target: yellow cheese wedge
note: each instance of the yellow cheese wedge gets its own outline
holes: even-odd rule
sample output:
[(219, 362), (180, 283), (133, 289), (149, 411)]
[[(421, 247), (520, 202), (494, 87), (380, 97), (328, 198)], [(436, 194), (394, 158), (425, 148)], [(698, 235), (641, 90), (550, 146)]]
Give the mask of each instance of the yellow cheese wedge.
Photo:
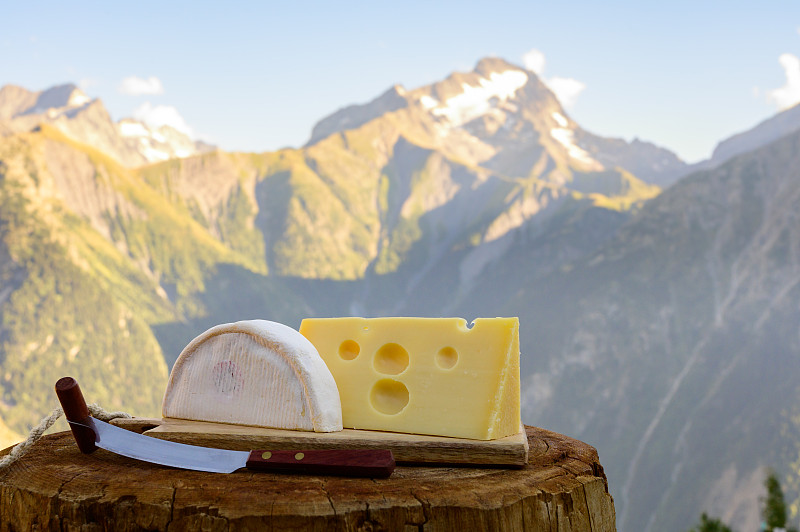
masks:
[(520, 429), (519, 323), (517, 318), (476, 319), (470, 329), (461, 318), (322, 318), (303, 320), (299, 330), (315, 346), (336, 380), (342, 403), (343, 426), (350, 428), (380, 430), (457, 437), (485, 440), (499, 438), (518, 433)]
[(297, 331), (283, 324), (262, 320), (250, 320), (213, 327), (190, 342), (179, 356), (171, 372), (163, 403), (162, 414), (166, 417), (319, 432), (342, 431), (340, 399), (334, 379), (312, 344)]

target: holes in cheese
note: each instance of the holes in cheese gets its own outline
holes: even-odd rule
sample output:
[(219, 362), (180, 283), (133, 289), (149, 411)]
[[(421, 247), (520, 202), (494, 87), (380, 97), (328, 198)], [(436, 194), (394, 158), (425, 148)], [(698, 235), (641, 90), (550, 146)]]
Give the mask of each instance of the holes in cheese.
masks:
[(347, 360), (352, 360), (356, 358), (360, 352), (360, 347), (358, 343), (351, 340), (346, 340), (341, 343), (339, 350), (339, 355), (342, 359)]
[[(517, 318), (476, 319), (470, 328), (462, 318), (317, 318), (303, 320), (300, 330), (316, 347), (337, 382), (342, 404), (343, 425), (349, 428), (379, 430), (460, 437), (485, 440), (500, 438), (518, 433), (520, 429), (519, 327)], [(359, 346), (359, 355), (348, 360), (341, 356), (341, 346), (349, 341)]]
[(320, 432), (337, 431), (343, 429), (339, 393), (333, 377), (314, 346), (297, 331), (285, 325), (263, 320), (252, 320), (214, 326), (190, 342), (182, 352), (173, 366), (163, 401), (162, 414), (167, 417)]
[(435, 360), (436, 364), (439, 368), (448, 370), (453, 368), (458, 361), (458, 353), (453, 347), (447, 346), (438, 351)]
[(375, 383), (370, 394), (370, 402), (373, 408), (379, 412), (386, 415), (394, 415), (399, 413), (405, 408), (409, 401), (409, 392), (406, 386), (402, 383), (396, 380), (390, 379), (383, 379)]
[(377, 372), (390, 375), (397, 375), (405, 371), (409, 364), (409, 356), (407, 351), (400, 345), (396, 343), (387, 343), (380, 347), (376, 353), (374, 359), (374, 367)]

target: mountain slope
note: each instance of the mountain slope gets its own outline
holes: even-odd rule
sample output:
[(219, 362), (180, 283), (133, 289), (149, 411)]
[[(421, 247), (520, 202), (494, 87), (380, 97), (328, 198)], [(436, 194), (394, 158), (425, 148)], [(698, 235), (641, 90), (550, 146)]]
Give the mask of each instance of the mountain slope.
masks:
[[(206, 220), (183, 203), (173, 203), (149, 184), (142, 170), (129, 170), (107, 155), (74, 140), (53, 127), (44, 124), (34, 132), (0, 137), (0, 357), (2, 396), (0, 417), (9, 429), (21, 435), (53, 407), (52, 385), (58, 377), (69, 373), (80, 379), (87, 394), (105, 407), (131, 410), (141, 415), (157, 414), (167, 375), (167, 366), (178, 354), (164, 351), (156, 339), (157, 325), (197, 320), (221, 303), (207, 298), (205, 284), (224, 265), (264, 273), (264, 257), (247, 250), (237, 251), (237, 244), (246, 247), (247, 235), (212, 234)], [(233, 209), (252, 224), (255, 214), (244, 207)], [(178, 351), (184, 346), (167, 342), (163, 345)]]
[(0, 415), (4, 425), (21, 435), (57, 405), (52, 386), (60, 376), (72, 375), (81, 381), (91, 400), (113, 409), (125, 408), (156, 414), (161, 395), (154, 383), (165, 383), (167, 374), (162, 352), (146, 321), (174, 319), (175, 313), (155, 293), (155, 288), (144, 275), (128, 265), (118, 251), (94, 231), (86, 221), (68, 212), (54, 195), (53, 179), (37, 150), (45, 144), (41, 134), (27, 134), (0, 139), (0, 293), (0, 356), (2, 371), (0, 378)]
[[(786, 472), (797, 455), (800, 424), (790, 408), (800, 396), (800, 341), (795, 324), (800, 323), (800, 230), (795, 213), (800, 212), (800, 135), (795, 134), (716, 168), (687, 177), (650, 203), (593, 256), (524, 287), (505, 309), (505, 314), (520, 314), (526, 348), (525, 420), (570, 433), (596, 445), (608, 473), (621, 530), (676, 530), (688, 528), (703, 509), (736, 520), (738, 524), (756, 527), (760, 469), (769, 465)], [(739, 506), (724, 499), (736, 492), (743, 495)]]
[[(580, 128), (569, 119), (553, 95), (534, 74), (500, 60), (481, 60), (473, 72), (454, 74), (442, 82), (410, 91), (395, 87), (368, 105), (348, 107), (319, 122), (308, 145), (303, 150), (284, 150), (271, 159), (256, 189), (259, 212), (271, 214), (258, 220), (271, 270), (278, 274), (318, 278), (355, 279), (365, 277), (376, 286), (418, 284), (446, 255), (501, 239), (536, 217), (543, 207), (573, 196), (605, 207), (625, 211), (658, 193), (658, 188), (645, 184), (621, 167), (606, 168), (574, 142)], [(392, 312), (403, 304), (373, 306), (365, 299), (356, 305), (377, 312)], [(477, 275), (493, 254), (481, 252), (469, 269)]]

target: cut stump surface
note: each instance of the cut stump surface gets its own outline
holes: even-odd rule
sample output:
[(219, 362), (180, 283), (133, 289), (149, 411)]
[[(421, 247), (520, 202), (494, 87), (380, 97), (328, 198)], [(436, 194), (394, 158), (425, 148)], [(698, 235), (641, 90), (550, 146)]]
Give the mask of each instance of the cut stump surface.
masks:
[(526, 427), (530, 448), (529, 463), (521, 469), (450, 467), (398, 467), (389, 479), (366, 479), (272, 474), (242, 470), (227, 475), (180, 470), (133, 460), (100, 450), (90, 455), (80, 454), (69, 431), (43, 437), (25, 457), (0, 472), (0, 530), (167, 530), (171, 531), (306, 530), (453, 530), (463, 532), (472, 530), (615, 531), (614, 506), (596, 450), (583, 442), (535, 427)]

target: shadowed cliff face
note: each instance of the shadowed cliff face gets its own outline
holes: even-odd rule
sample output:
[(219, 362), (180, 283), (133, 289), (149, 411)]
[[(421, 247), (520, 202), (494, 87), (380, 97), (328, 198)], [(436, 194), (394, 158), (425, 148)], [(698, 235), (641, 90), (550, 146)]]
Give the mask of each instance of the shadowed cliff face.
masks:
[[(619, 525), (624, 530), (670, 530), (689, 527), (702, 510), (747, 516), (745, 522), (757, 525), (758, 469), (770, 464), (787, 464), (787, 457), (797, 452), (797, 421), (787, 410), (798, 398), (800, 298), (800, 151), (800, 135), (793, 135), (713, 170), (691, 175), (651, 202), (606, 245), (567, 272), (558, 272), (526, 287), (507, 309), (523, 318), (527, 367), (533, 371), (526, 385), (526, 418), (538, 424), (576, 433), (599, 448), (618, 505)], [(752, 496), (737, 509), (720, 500), (716, 491), (731, 490), (730, 484), (746, 485)]]

